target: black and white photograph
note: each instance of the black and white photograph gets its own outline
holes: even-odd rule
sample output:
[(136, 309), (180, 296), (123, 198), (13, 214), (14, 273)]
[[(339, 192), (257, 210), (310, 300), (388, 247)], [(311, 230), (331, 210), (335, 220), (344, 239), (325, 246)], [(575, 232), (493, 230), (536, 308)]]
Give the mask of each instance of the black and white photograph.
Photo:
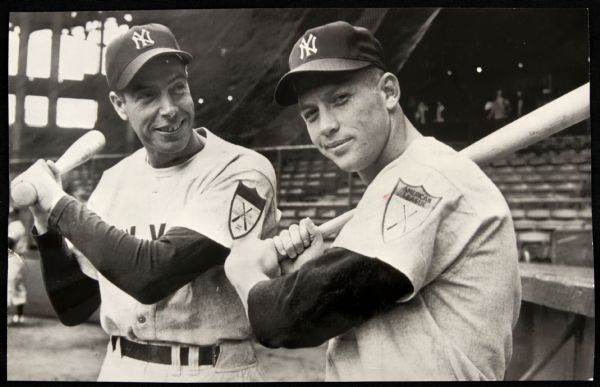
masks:
[(7, 381), (160, 382), (496, 381), (590, 381), (594, 379), (595, 325), (592, 176), (590, 9), (583, 6), (519, 8), (421, 7), (361, 8), (175, 8), (93, 9), (75, 1), (70, 9), (17, 9), (8, 13), (8, 154), (6, 295), (6, 377)]

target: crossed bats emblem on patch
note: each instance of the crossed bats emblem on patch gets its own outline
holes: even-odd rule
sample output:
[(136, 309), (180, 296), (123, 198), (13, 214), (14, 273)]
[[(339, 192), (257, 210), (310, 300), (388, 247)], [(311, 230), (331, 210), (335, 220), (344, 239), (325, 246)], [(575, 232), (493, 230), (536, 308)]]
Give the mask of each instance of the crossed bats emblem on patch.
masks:
[(407, 184), (400, 178), (393, 190), (388, 196), (382, 223), (382, 232), (384, 242), (388, 242), (404, 235), (420, 226), (426, 219), (440, 201), (442, 197), (436, 197), (428, 193), (422, 185), (416, 186)]
[(239, 182), (235, 192), (230, 206), (229, 219), (229, 230), (233, 239), (237, 239), (246, 235), (256, 226), (261, 216), (265, 206), (266, 200), (259, 195), (257, 189), (246, 186), (243, 182)]

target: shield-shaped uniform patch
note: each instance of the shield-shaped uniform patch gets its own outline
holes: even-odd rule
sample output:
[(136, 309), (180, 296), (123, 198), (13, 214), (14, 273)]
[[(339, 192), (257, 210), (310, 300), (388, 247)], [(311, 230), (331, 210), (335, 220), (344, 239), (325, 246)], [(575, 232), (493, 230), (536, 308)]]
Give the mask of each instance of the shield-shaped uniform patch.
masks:
[(388, 197), (383, 217), (382, 228), (383, 238), (384, 242), (389, 242), (402, 236), (421, 225), (439, 202), (442, 198), (430, 195), (422, 186), (412, 186), (405, 183), (400, 178), (393, 191)]
[(265, 206), (266, 200), (260, 196), (255, 188), (250, 188), (243, 183), (239, 182), (231, 203), (229, 218), (229, 229), (233, 239), (239, 238), (247, 234), (256, 226)]

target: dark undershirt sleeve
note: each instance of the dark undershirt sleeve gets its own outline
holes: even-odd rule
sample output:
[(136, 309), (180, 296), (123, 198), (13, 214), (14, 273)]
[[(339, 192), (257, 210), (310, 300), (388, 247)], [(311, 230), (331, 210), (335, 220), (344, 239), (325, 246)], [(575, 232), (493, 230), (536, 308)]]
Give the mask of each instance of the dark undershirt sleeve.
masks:
[(155, 241), (139, 239), (104, 222), (100, 217), (70, 196), (63, 196), (56, 205), (50, 214), (49, 225), (71, 241), (104, 277), (140, 302), (146, 304), (156, 303), (177, 290), (214, 266), (223, 265), (230, 250), (202, 234), (183, 227), (173, 227)]
[(62, 323), (68, 326), (72, 326), (84, 323), (100, 305), (100, 295), (98, 282), (83, 273), (74, 254), (67, 246), (61, 235), (51, 230), (43, 235), (37, 235), (34, 227), (33, 234), (40, 253), (42, 274), (44, 285), (52, 306)]
[(377, 313), (393, 307), (398, 299), (412, 291), (412, 285), (406, 276), (390, 265), (378, 259), (364, 256), (342, 248), (333, 248), (326, 251), (324, 255), (305, 264), (296, 272), (267, 281), (258, 282), (250, 291), (248, 297), (248, 312), (250, 323), (259, 342), (267, 347), (274, 348), (280, 347), (295, 348), (317, 346), (329, 339), (339, 335), (365, 321)]

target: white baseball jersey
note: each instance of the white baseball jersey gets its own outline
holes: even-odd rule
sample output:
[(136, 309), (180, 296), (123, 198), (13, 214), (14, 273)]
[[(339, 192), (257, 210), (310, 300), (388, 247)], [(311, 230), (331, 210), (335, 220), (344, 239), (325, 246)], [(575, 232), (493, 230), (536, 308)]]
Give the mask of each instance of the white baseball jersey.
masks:
[[(184, 163), (168, 168), (153, 168), (146, 161), (146, 151), (142, 148), (104, 173), (97, 187), (91, 196), (88, 205), (109, 224), (143, 239), (156, 239), (173, 226), (186, 227), (198, 232), (227, 247), (231, 247), (233, 239), (246, 237), (261, 238), (271, 236), (276, 232), (277, 213), (275, 198), (275, 173), (269, 161), (255, 152), (224, 141), (202, 127), (195, 135), (203, 136), (204, 148)], [(140, 341), (209, 345), (226, 340), (243, 340), (251, 337), (251, 330), (241, 302), (225, 275), (222, 265), (212, 268), (162, 301), (152, 305), (141, 304), (98, 273), (85, 258), (80, 258), (80, 265), (85, 273), (99, 280), (101, 296), (101, 325), (109, 335), (123, 336)]]
[(332, 246), (345, 248), (366, 256), (375, 257), (393, 266), (408, 277), (414, 288), (413, 293), (400, 300), (392, 310), (375, 316), (361, 325), (330, 341), (328, 349), (327, 380), (481, 380), (502, 379), (512, 353), (512, 330), (517, 321), (521, 298), (521, 292), (515, 233), (507, 204), (500, 192), (474, 163), (431, 137), (422, 137), (413, 141), (402, 155), (383, 169), (369, 186), (358, 205), (354, 216), (341, 231)]
[(27, 291), (25, 285), (25, 262), (17, 253), (9, 249), (8, 248), (7, 293), (7, 307), (26, 304), (27, 298)]

